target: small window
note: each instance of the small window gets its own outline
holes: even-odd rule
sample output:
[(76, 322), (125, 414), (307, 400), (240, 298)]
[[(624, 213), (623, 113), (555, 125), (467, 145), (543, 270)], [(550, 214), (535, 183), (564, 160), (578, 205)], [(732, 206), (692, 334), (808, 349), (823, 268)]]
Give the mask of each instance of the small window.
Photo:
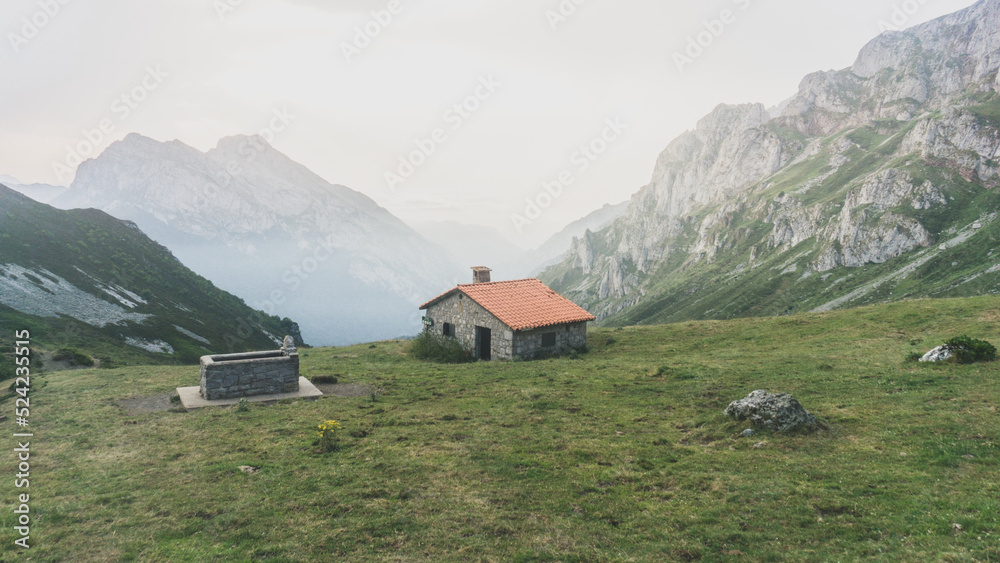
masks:
[(443, 326), (442, 331), (444, 336), (455, 336), (454, 332), (454, 328), (452, 324), (448, 323), (443, 323)]
[(546, 333), (542, 335), (542, 347), (554, 347), (556, 344), (556, 333)]

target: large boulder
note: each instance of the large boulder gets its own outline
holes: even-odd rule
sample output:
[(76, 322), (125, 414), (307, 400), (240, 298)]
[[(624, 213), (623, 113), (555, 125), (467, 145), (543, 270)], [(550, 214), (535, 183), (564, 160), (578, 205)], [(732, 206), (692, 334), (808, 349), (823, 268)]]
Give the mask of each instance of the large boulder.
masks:
[(725, 409), (724, 413), (737, 420), (747, 420), (755, 427), (782, 432), (790, 432), (800, 430), (814, 430), (822, 425), (817, 418), (802, 407), (800, 403), (791, 395), (782, 393), (770, 393), (765, 390), (755, 390), (744, 398), (733, 402)]
[(919, 362), (940, 362), (947, 361), (954, 356), (954, 351), (952, 347), (948, 345), (943, 345), (937, 347), (930, 351), (920, 358)]

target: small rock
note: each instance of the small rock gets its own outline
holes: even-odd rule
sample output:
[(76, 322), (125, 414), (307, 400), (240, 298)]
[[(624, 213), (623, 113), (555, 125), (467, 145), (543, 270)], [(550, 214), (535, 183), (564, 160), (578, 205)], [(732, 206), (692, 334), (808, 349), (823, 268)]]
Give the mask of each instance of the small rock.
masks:
[(784, 432), (789, 432), (801, 429), (808, 430), (813, 430), (822, 425), (817, 418), (802, 407), (800, 403), (791, 395), (770, 393), (764, 390), (755, 390), (743, 399), (733, 402), (725, 409), (724, 413), (737, 420), (749, 420), (754, 426)]
[(941, 362), (949, 360), (954, 354), (954, 353), (951, 347), (946, 345), (942, 345), (937, 347), (930, 351), (920, 358), (919, 362)]
[(248, 474), (255, 474), (260, 471), (261, 467), (255, 466), (248, 466), (239, 466), (238, 469), (242, 472)]
[(957, 536), (959, 534), (963, 531), (963, 527), (962, 525), (957, 523), (953, 523), (952, 526), (952, 533)]
[(758, 449), (765, 447), (767, 444), (766, 440), (761, 442), (758, 442), (753, 445), (753, 448)]
[(742, 437), (750, 437), (754, 435), (755, 433), (753, 429), (748, 428), (744, 430), (741, 434)]

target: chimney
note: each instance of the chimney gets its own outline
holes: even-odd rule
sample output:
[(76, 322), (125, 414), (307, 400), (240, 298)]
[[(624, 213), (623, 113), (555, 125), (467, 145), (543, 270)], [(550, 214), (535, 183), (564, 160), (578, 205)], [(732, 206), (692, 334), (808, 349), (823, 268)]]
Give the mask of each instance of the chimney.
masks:
[(488, 283), (491, 281), (490, 276), (491, 269), (486, 267), (479, 266), (472, 268), (473, 272), (473, 284), (484, 283)]

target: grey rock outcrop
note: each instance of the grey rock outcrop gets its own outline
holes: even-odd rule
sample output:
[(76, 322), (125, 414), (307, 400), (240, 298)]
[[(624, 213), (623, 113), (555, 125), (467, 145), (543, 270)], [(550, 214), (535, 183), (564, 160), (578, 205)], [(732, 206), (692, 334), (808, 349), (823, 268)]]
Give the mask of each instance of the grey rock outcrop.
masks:
[(953, 349), (947, 345), (943, 345), (937, 347), (930, 351), (920, 358), (919, 362), (942, 362), (951, 359), (954, 355)]
[[(1000, 91), (1000, 0), (984, 0), (964, 10), (900, 32), (885, 32), (866, 45), (851, 68), (813, 73), (804, 78), (796, 95), (770, 112), (760, 104), (721, 105), (666, 147), (659, 157), (649, 183), (634, 195), (626, 212), (607, 229), (577, 238), (562, 262), (540, 276), (544, 281), (603, 320), (610, 318), (627, 323), (783, 313), (824, 292), (834, 299), (851, 293), (850, 283), (836, 283), (866, 274), (825, 274), (831, 270), (924, 260), (969, 225), (965, 206), (979, 206), (971, 194), (1000, 187), (1000, 126), (995, 117), (995, 90)], [(713, 289), (726, 281), (755, 276), (759, 293), (749, 296)], [(970, 275), (984, 275), (993, 264), (981, 261)], [(804, 299), (778, 296), (801, 285)], [(796, 278), (761, 280), (762, 272), (774, 272), (773, 279), (795, 273)], [(922, 286), (915, 289), (923, 296), (934, 293)], [(917, 293), (912, 286), (897, 295)], [(983, 210), (978, 221), (994, 210)], [(947, 288), (964, 281), (950, 280)]]
[(789, 432), (801, 430), (814, 430), (821, 426), (816, 417), (803, 408), (799, 402), (789, 394), (779, 393), (771, 393), (765, 390), (755, 390), (744, 398), (733, 402), (725, 409), (724, 414), (741, 421), (746, 420), (756, 427), (782, 432)]

